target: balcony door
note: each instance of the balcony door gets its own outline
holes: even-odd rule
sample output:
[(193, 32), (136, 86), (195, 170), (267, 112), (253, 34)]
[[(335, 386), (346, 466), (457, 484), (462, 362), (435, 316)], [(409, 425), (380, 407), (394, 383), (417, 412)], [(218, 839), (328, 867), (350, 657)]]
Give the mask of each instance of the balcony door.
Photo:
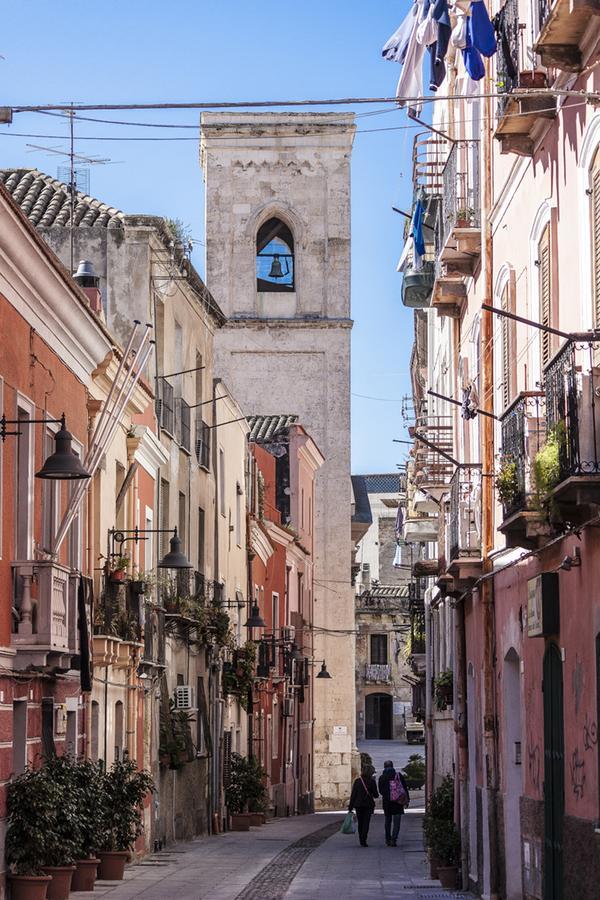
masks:
[(544, 888), (544, 900), (563, 900), (563, 835), (564, 813), (564, 737), (562, 660), (559, 649), (555, 644), (550, 644), (544, 656), (543, 669), (544, 735), (544, 862), (543, 866)]
[(367, 696), (365, 702), (365, 740), (392, 740), (393, 732), (392, 726), (393, 722), (393, 714), (392, 695), (383, 693), (375, 693)]

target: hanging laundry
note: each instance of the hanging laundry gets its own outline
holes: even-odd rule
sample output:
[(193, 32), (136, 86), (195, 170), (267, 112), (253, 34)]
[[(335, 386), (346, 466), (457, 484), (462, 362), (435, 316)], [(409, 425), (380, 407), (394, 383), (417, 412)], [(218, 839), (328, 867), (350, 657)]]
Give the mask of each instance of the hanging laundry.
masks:
[(410, 37), (413, 31), (415, 18), (418, 16), (418, 5), (415, 1), (410, 11), (400, 26), (384, 46), (382, 50), (382, 55), (386, 60), (400, 63), (404, 63)]
[(474, 81), (480, 81), (485, 75), (485, 67), (480, 53), (478, 49), (472, 45), (472, 40), (469, 26), (467, 29), (467, 44), (465, 48), (461, 50), (464, 64), (469, 77)]
[(423, 267), (423, 258), (425, 254), (425, 245), (423, 231), (423, 222), (425, 211), (422, 201), (419, 199), (416, 203), (412, 221), (411, 233), (413, 238), (414, 252), (413, 269), (418, 270)]
[(468, 14), (461, 9), (455, 6), (454, 12), (456, 17), (456, 23), (451, 35), (451, 42), (454, 47), (458, 49), (465, 49), (467, 45)]
[(413, 241), (412, 236), (409, 235), (406, 241), (399, 260), (397, 266), (397, 271), (403, 273), (410, 260), (413, 249)]
[(491, 57), (497, 51), (497, 45), (493, 26), (490, 20), (484, 0), (473, 0), (471, 7), (471, 13), (468, 25), (472, 44), (481, 54), (487, 57)]
[(402, 568), (402, 549), (400, 544), (397, 544), (393, 563), (393, 568)]
[(416, 33), (416, 39), (418, 43), (428, 47), (436, 41), (437, 37), (437, 25), (433, 17), (434, 11), (434, 6), (429, 0), (425, 0), (425, 16), (418, 27)]
[(461, 412), (461, 417), (466, 420), (470, 420), (476, 418), (478, 410), (478, 398), (476, 388), (472, 382), (463, 388), (463, 396)]
[[(507, 14), (506, 4), (496, 15), (492, 21), (496, 34), (498, 41), (499, 39), (504, 65), (504, 71), (506, 75), (512, 82), (516, 81), (518, 74), (517, 67), (511, 53), (508, 31)], [(510, 85), (499, 85), (498, 86), (508, 90)]]
[[(407, 104), (406, 97), (423, 97), (423, 76), (422, 71), (425, 46), (417, 41), (417, 31), (425, 17), (426, 11), (423, 0), (416, 0), (417, 13), (414, 19), (402, 70), (396, 89), (396, 95), (398, 99), (398, 105), (402, 107)], [(408, 108), (419, 116), (422, 106), (422, 102), (414, 100), (408, 103)]]
[(402, 532), (404, 520), (404, 511), (403, 507), (399, 505), (397, 511), (395, 526), (395, 534), (397, 542), (402, 536)]

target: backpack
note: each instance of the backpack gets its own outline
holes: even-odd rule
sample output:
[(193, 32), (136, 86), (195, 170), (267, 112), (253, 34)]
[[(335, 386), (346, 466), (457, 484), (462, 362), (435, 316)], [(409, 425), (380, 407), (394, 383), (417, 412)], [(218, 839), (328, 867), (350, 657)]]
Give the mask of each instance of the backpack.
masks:
[(391, 802), (396, 802), (403, 806), (407, 804), (408, 800), (408, 794), (402, 782), (400, 774), (396, 773), (393, 779), (389, 783), (389, 798)]

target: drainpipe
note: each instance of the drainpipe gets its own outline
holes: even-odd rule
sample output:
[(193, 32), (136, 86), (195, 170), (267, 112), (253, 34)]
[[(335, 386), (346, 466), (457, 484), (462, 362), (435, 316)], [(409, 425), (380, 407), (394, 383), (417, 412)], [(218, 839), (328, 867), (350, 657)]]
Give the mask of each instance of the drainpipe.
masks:
[(475, 811), (468, 809), (468, 780), (469, 770), (467, 708), (466, 702), (467, 670), (464, 604), (460, 602), (454, 608), (455, 650), (455, 677), (454, 724), (456, 739), (457, 771), (455, 809), (457, 813), (457, 823), (461, 836), (461, 856), (462, 884), (468, 889), (469, 865), (468, 851), (469, 845), (469, 812), (471, 816)]
[[(498, 833), (496, 807), (498, 784), (498, 764), (495, 704), (494, 616), (493, 579), (486, 579), (480, 584), (479, 595), (482, 608), (483, 634), (483, 753), (484, 764), (483, 782), (487, 797), (487, 824), (490, 861), (489, 882), (490, 900), (498, 898)], [(484, 114), (482, 122), (482, 242), (484, 286), (484, 296), (489, 305), (493, 300), (493, 252), (491, 226), (492, 190), (492, 131), (493, 113), (491, 96), (484, 99)], [(482, 554), (484, 575), (493, 570), (489, 554), (494, 545), (494, 495), (492, 473), (494, 469), (494, 437), (493, 420), (485, 415), (480, 424), (482, 472), (488, 477), (482, 477)], [(481, 344), (485, 349), (483, 357), (481, 397), (490, 397), (493, 393), (493, 328), (492, 313), (488, 310), (481, 310)], [(486, 67), (490, 76), (490, 63), (488, 59)]]
[(435, 756), (433, 734), (433, 717), (431, 689), (433, 674), (432, 629), (432, 618), (430, 600), (431, 589), (427, 589), (425, 599), (425, 655), (426, 659), (425, 682), (425, 723), (426, 757), (427, 774), (426, 785), (426, 802), (428, 801), (434, 786), (433, 784)]

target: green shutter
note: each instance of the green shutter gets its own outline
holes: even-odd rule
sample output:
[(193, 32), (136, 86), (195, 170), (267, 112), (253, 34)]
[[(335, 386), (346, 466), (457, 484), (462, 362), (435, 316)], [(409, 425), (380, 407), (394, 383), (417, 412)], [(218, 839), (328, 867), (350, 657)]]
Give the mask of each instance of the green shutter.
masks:
[[(551, 326), (551, 263), (550, 240), (550, 223), (545, 229), (538, 245), (539, 283), (540, 317), (540, 323), (547, 326)], [(541, 331), (541, 357), (542, 367), (546, 366), (551, 357), (551, 336), (549, 332)]]

